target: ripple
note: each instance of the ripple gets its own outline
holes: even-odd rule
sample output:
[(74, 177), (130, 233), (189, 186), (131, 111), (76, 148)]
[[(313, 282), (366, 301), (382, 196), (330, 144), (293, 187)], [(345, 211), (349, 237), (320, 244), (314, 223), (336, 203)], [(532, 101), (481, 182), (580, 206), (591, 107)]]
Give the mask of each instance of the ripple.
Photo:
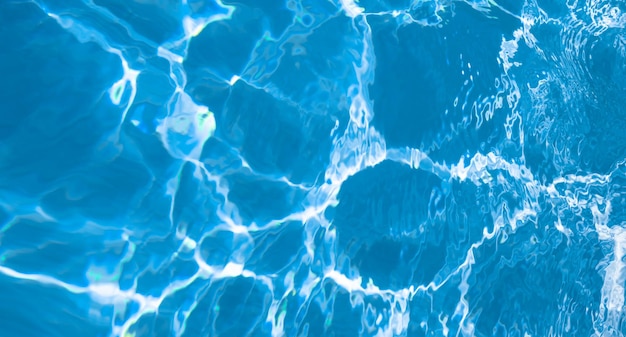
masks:
[(4, 331), (14, 335), (41, 335), (182, 336), (357, 336), (475, 336), (622, 335), (626, 234), (624, 226), (626, 140), (623, 135), (626, 62), (625, 5), (618, 1), (406, 1), (402, 0), (270, 1), (39, 1), (0, 3), (0, 38), (7, 47), (0, 52), (4, 81), (0, 112), (0, 281), (7, 291), (0, 295), (0, 313), (9, 318)]

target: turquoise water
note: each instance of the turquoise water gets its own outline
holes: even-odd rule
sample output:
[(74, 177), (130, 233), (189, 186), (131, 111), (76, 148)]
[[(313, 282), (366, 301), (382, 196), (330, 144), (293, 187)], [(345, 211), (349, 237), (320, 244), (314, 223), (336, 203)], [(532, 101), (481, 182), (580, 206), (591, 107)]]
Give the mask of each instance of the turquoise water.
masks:
[(580, 0), (436, 0), (3, 0), (0, 7), (0, 337), (79, 336), (587, 336), (617, 337), (625, 334), (626, 243), (626, 4), (620, 1)]

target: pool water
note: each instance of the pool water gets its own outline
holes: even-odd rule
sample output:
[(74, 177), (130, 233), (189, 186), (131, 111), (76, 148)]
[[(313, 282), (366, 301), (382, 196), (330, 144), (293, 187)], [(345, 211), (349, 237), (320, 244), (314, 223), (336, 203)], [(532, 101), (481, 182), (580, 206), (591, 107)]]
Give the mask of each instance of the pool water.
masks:
[(0, 337), (149, 336), (582, 336), (613, 337), (626, 335), (626, 3), (609, 0), (77, 0), (5, 0), (0, 3), (0, 299)]

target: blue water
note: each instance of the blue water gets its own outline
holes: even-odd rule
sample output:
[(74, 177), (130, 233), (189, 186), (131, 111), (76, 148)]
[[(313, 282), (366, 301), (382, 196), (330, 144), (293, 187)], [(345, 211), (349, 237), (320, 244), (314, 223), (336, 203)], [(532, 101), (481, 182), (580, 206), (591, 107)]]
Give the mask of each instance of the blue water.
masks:
[(613, 337), (626, 335), (626, 2), (611, 0), (1, 0), (0, 9), (0, 337), (191, 336), (580, 336)]

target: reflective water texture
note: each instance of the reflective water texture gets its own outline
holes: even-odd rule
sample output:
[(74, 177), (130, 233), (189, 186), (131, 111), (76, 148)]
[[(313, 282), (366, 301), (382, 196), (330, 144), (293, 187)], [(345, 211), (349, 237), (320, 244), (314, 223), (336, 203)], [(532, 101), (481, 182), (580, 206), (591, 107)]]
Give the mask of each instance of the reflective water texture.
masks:
[(0, 9), (0, 336), (534, 336), (621, 336), (625, 334), (626, 247), (626, 3), (612, 0), (328, 0), (3, 0)]

